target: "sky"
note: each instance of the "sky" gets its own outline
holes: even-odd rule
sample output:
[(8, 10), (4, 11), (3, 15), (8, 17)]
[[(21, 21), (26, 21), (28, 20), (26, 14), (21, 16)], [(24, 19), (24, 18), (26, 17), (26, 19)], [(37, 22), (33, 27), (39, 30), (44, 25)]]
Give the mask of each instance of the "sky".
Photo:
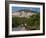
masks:
[(20, 10), (25, 9), (30, 9), (31, 11), (40, 12), (40, 8), (30, 7), (12, 7), (12, 11), (13, 13)]

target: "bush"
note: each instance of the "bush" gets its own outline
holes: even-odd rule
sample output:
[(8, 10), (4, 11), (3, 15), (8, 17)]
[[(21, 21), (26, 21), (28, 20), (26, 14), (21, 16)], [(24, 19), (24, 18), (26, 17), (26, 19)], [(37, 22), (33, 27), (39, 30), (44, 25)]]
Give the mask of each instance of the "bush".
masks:
[(40, 14), (38, 14), (34, 15), (30, 16), (30, 17), (27, 21), (27, 27), (29, 28), (30, 26), (30, 29), (41, 29), (39, 28), (40, 26)]
[(20, 20), (22, 20), (18, 17), (12, 17), (12, 27), (17, 27), (21, 24)]
[[(25, 26), (25, 27), (25, 28), (30, 30), (34, 29), (37, 30), (35, 29), (40, 29), (40, 14), (38, 12), (38, 14), (30, 16), (30, 18), (20, 17), (12, 17), (12, 27), (16, 27), (21, 26), (22, 23), (23, 25), (24, 26)], [(26, 22), (27, 25), (26, 27), (25, 25)]]

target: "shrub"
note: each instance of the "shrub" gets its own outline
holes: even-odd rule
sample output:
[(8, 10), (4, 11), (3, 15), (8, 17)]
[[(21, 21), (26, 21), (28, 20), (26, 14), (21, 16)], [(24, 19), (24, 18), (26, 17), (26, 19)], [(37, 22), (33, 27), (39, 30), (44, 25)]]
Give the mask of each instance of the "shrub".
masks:
[(12, 27), (17, 27), (21, 24), (20, 20), (22, 20), (18, 17), (12, 17)]
[[(30, 18), (20, 17), (14, 17), (16, 16), (12, 17), (12, 27), (16, 27), (21, 26), (22, 23), (23, 25), (24, 26), (26, 27), (25, 28), (30, 30), (34, 29), (37, 30), (35, 29), (40, 29), (40, 14), (38, 13), (35, 15), (30, 16)], [(25, 24), (26, 22), (27, 25), (25, 26)]]
[(27, 27), (29, 28), (30, 25), (30, 29), (41, 29), (39, 28), (40, 26), (40, 14), (38, 14), (34, 15), (30, 16), (30, 17), (27, 21)]

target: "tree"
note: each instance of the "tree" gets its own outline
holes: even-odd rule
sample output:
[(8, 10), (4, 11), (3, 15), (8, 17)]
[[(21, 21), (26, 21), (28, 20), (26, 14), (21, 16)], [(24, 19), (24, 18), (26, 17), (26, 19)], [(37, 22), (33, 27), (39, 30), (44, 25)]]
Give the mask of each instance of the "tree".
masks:
[[(24, 17), (14, 17), (16, 16), (12, 17), (12, 27), (16, 27), (21, 26), (22, 23), (24, 27), (29, 30), (36, 30), (40, 29), (40, 14), (38, 13), (34, 15), (33, 15), (28, 18)], [(25, 27), (25, 22), (27, 25)]]
[(12, 17), (12, 27), (17, 27), (21, 24), (20, 20), (22, 19), (19, 17)]
[(30, 17), (27, 21), (27, 27), (30, 29), (40, 29), (40, 14), (38, 14), (34, 15), (30, 16)]

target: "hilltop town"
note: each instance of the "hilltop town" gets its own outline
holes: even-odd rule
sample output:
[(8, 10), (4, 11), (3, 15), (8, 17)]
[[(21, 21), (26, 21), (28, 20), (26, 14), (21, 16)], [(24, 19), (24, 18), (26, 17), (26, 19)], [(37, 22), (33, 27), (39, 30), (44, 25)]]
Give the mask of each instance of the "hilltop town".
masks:
[(34, 15), (32, 14), (37, 14), (35, 13), (30, 10), (26, 10), (24, 9), (25, 10), (20, 10), (13, 13), (12, 14), (13, 16), (24, 17), (28, 17)]

